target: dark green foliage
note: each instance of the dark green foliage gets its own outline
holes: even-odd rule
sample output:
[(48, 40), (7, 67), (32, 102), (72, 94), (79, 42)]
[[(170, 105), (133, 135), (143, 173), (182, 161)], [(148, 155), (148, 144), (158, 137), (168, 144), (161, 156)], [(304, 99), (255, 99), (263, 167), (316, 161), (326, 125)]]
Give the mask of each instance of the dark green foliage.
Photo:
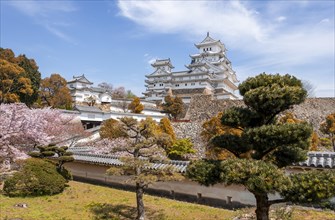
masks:
[(227, 150), (233, 154), (237, 157), (244, 157), (241, 155), (245, 154), (251, 150), (251, 147), (247, 141), (244, 136), (242, 137), (231, 134), (222, 134), (224, 135), (217, 136), (212, 139), (212, 144), (217, 147), (222, 148)]
[[(187, 174), (190, 178), (206, 185), (214, 183), (237, 184), (243, 185), (255, 195), (257, 206), (256, 211), (257, 219), (269, 220), (269, 206), (277, 201), (269, 201), (268, 193), (285, 192), (285, 201), (312, 202), (334, 195), (334, 177), (324, 173), (317, 173), (292, 174), (289, 179), (280, 168), (305, 160), (310, 144), (312, 132), (312, 126), (306, 123), (298, 123), (276, 122), (279, 114), (295, 105), (303, 102), (307, 94), (300, 81), (291, 75), (268, 75), (264, 73), (255, 77), (251, 77), (239, 85), (240, 92), (247, 107), (235, 107), (225, 111), (221, 119), (222, 127), (238, 129), (242, 132), (230, 134), (224, 133), (212, 139), (213, 146), (222, 148), (234, 154), (236, 158), (223, 161), (218, 165), (214, 166), (212, 161), (202, 161), (192, 165)], [(330, 186), (325, 186), (327, 181)]]
[(262, 119), (262, 123), (266, 124), (274, 122), (275, 116), (279, 113), (291, 107), (296, 104), (299, 104), (303, 102), (307, 95), (306, 91), (303, 87), (301, 81), (293, 76), (287, 74), (283, 76), (278, 74), (274, 75), (271, 75), (263, 73), (255, 77), (251, 77), (239, 85), (239, 89), (245, 103), (248, 106), (253, 110), (257, 112)]
[(29, 59), (24, 55), (19, 55), (17, 59), (17, 64), (25, 70), (25, 76), (31, 80), (32, 90), (33, 88), (33, 94), (29, 96), (26, 94), (20, 94), (20, 100), (30, 106), (35, 102), (37, 101), (41, 78), (41, 74), (38, 70), (38, 67), (33, 59)]
[(69, 171), (65, 169), (63, 165), (67, 162), (71, 162), (74, 161), (73, 153), (71, 152), (67, 152), (68, 147), (67, 146), (63, 146), (59, 147), (52, 145), (48, 145), (50, 146), (40, 146), (37, 148), (41, 151), (39, 152), (31, 152), (27, 153), (32, 157), (39, 158), (46, 158), (51, 157), (55, 155), (57, 155), (57, 157), (51, 158), (57, 161), (56, 164), (58, 172), (62, 175), (65, 179), (70, 180), (72, 179), (72, 176)]
[(261, 122), (260, 117), (257, 113), (247, 108), (235, 107), (234, 107), (227, 109), (224, 113), (222, 119), (221, 117), (221, 122), (222, 124), (233, 128), (244, 129), (250, 127), (254, 127), (260, 125)]
[[(277, 165), (284, 166), (290, 165), (293, 163), (305, 160), (307, 157), (301, 157), (301, 153), (302, 154), (306, 155), (310, 144), (310, 139), (312, 132), (312, 127), (305, 123), (301, 123), (297, 124), (268, 125), (246, 130), (242, 135), (253, 148), (254, 152), (252, 155), (253, 158), (258, 160), (265, 159), (270, 157), (274, 160), (272, 162)], [(291, 160), (284, 163), (281, 157), (286, 153), (288, 149), (293, 149), (290, 150), (291, 156)]]
[(66, 186), (66, 181), (63, 176), (58, 173), (55, 166), (51, 163), (40, 159), (31, 158), (26, 160), (21, 170), (17, 172), (11, 177), (5, 181), (3, 189), (6, 195), (11, 196), (32, 196), (51, 195), (59, 193), (63, 191)]
[(57, 168), (58, 173), (63, 176), (63, 178), (67, 180), (67, 181), (72, 180), (73, 180), (73, 177), (70, 171), (63, 167), (64, 168), (60, 169)]
[(294, 174), (290, 176), (293, 183), (293, 187), (291, 187), (287, 190), (282, 192), (282, 196), (293, 202), (300, 203), (313, 203), (320, 202), (326, 198), (335, 197), (335, 171), (331, 170), (323, 171), (314, 170), (312, 171)]
[(199, 161), (194, 161), (187, 167), (186, 176), (191, 179), (203, 185), (208, 186), (216, 184), (221, 182), (221, 177), (222, 171), (220, 166), (221, 162), (216, 160), (197, 160)]
[(233, 184), (241, 184), (245, 186), (250, 192), (263, 193), (271, 193), (280, 192), (288, 188), (291, 184), (290, 180), (285, 174), (283, 170), (279, 169), (275, 165), (260, 160), (236, 159), (229, 159), (221, 162), (221, 168), (222, 172), (220, 176), (220, 181), (228, 185)]

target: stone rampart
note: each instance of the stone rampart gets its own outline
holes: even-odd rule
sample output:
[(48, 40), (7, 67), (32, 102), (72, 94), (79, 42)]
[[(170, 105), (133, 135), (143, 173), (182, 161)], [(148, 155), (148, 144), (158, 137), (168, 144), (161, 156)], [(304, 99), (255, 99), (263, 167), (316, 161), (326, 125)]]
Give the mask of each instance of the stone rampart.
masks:
[[(197, 150), (197, 154), (193, 157), (204, 157), (206, 143), (202, 142), (200, 135), (204, 121), (218, 114), (217, 113), (233, 106), (244, 106), (243, 100), (213, 100), (211, 96), (199, 95), (192, 98), (187, 111), (185, 118), (191, 121), (187, 123), (172, 123), (175, 131), (178, 138), (183, 138), (188, 137), (192, 140)], [(308, 98), (304, 103), (295, 106), (288, 111), (292, 112), (297, 118), (308, 122), (312, 124), (315, 131), (319, 132), (319, 126), (326, 116), (335, 111), (335, 98)]]

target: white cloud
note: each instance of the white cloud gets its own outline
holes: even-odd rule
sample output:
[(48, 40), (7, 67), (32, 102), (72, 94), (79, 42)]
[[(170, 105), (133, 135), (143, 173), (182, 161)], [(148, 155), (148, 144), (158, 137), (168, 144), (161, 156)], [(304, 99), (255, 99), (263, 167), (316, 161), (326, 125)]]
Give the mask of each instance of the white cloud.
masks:
[(51, 13), (71, 12), (76, 11), (76, 9), (72, 3), (68, 1), (35, 1), (37, 0), (29, 1), (15, 1), (13, 0), (8, 2), (8, 3), (22, 12), (30, 16), (36, 16), (40, 15), (47, 16)]
[(230, 2), (182, 1), (119, 1), (118, 4), (121, 15), (128, 18), (145, 27), (150, 31), (154, 32), (167, 33), (185, 32), (192, 33), (197, 36), (202, 35), (207, 31), (215, 33), (221, 33), (217, 30), (225, 30), (225, 32), (221, 32), (225, 38), (234, 39), (238, 40), (242, 35), (249, 38), (259, 40), (264, 37), (264, 29), (257, 21), (257, 13), (253, 10), (246, 9), (242, 4), (237, 1)]
[(32, 18), (38, 24), (42, 26), (51, 33), (59, 38), (69, 42), (74, 43), (73, 39), (65, 33), (65, 31), (61, 28), (72, 26), (72, 22), (62, 20), (58, 20), (60, 16), (64, 13), (69, 13), (77, 10), (71, 2), (67, 1), (35, 1), (37, 0), (31, 1), (16, 1), (12, 0), (12, 1), (5, 2), (18, 10), (22, 13)]
[[(257, 73), (270, 70), (291, 70), (299, 73), (298, 67), (304, 66), (307, 75), (320, 71), (317, 67), (330, 66), (333, 62), (333, 67), (328, 68), (327, 72), (322, 73), (328, 78), (334, 74), (334, 53), (334, 22), (326, 18), (320, 18), (324, 13), (316, 11), (320, 4), (313, 5), (309, 2), (294, 2), (290, 3), (284, 2), (269, 1), (265, 6), (254, 2), (226, 1), (119, 1), (118, 5), (121, 15), (144, 27), (148, 32), (161, 33), (173, 33), (189, 38), (192, 43), (197, 39), (202, 39), (208, 30), (215, 39), (220, 39), (226, 44), (227, 48), (244, 57), (251, 58), (237, 65), (245, 76), (250, 71)], [(325, 6), (319, 10), (327, 10), (327, 8), (334, 7), (334, 3), (329, 7)], [(327, 83), (321, 82), (317, 86), (321, 88)], [(334, 17), (334, 11), (330, 12), (327, 17)], [(305, 79), (313, 81), (314, 75)], [(306, 76), (301, 74), (300, 79)], [(293, 6), (295, 10), (291, 11)]]
[(330, 23), (330, 20), (327, 18), (323, 19), (320, 21), (320, 24), (325, 23)]
[(287, 18), (284, 16), (280, 16), (275, 19), (279, 22), (285, 21)]

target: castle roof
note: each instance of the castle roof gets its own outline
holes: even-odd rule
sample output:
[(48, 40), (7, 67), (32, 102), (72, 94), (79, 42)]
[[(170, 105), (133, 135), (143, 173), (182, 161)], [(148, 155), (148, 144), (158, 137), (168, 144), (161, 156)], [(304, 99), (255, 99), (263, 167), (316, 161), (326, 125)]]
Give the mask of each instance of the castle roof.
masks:
[(98, 108), (94, 106), (85, 106), (78, 105), (74, 106), (74, 109), (79, 111), (80, 112), (91, 112), (98, 113), (102, 113), (102, 111)]
[(85, 76), (84, 74), (80, 76), (73, 76), (73, 79), (67, 82), (68, 83), (78, 82), (88, 84), (94, 84), (88, 80)]
[(171, 62), (170, 58), (166, 59), (156, 59), (156, 61), (152, 64), (150, 64), (154, 67), (161, 66), (166, 66), (166, 65), (170, 67), (170, 68), (174, 68), (174, 67)]
[(203, 41), (197, 44), (194, 45), (199, 49), (204, 46), (217, 45), (221, 47), (222, 51), (225, 51), (225, 47), (223, 43), (222, 44), (220, 40), (215, 40), (209, 36), (209, 32), (207, 32), (207, 35)]

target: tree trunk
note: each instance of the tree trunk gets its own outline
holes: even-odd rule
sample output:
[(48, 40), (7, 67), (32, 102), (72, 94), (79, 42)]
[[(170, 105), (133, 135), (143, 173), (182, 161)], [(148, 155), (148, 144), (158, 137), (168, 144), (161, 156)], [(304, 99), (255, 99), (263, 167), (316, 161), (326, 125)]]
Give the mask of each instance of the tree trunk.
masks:
[(333, 133), (330, 137), (332, 143), (333, 149), (334, 153), (335, 151), (335, 138)]
[(144, 188), (143, 184), (139, 183), (136, 183), (136, 194), (137, 210), (137, 215), (136, 220), (144, 220), (145, 218), (145, 212), (143, 200)]
[(269, 203), (267, 194), (253, 194), (255, 195), (257, 207), (255, 213), (256, 211), (256, 214), (257, 220), (269, 220), (269, 209), (270, 205)]

